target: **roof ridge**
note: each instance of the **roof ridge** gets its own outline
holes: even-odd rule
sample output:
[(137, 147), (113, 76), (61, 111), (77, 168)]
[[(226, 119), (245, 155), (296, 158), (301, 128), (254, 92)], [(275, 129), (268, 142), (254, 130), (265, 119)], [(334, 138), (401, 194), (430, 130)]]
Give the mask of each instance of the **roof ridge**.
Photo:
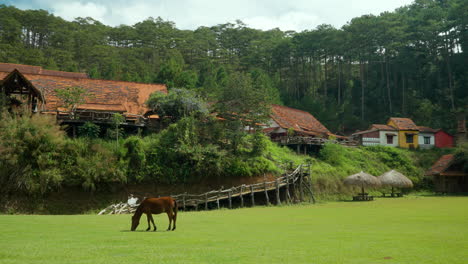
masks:
[(272, 104), (272, 106), (277, 106), (282, 108), (286, 108), (290, 109), (294, 111), (301, 112), (308, 114), (312, 114), (311, 113), (304, 110), (302, 110), (286, 106), (276, 104)]
[(45, 76), (51, 76), (55, 77), (69, 79), (67, 78), (82, 79), (90, 80), (105, 81), (113, 82), (132, 83), (136, 84), (155, 85), (162, 85), (166, 86), (166, 84), (162, 83), (154, 83), (136, 82), (132, 81), (114, 80), (105, 79), (93, 78), (89, 78), (91, 77), (85, 78), (76, 77), (60, 76), (55, 75), (39, 74), (31, 74), (27, 73), (25, 75)]

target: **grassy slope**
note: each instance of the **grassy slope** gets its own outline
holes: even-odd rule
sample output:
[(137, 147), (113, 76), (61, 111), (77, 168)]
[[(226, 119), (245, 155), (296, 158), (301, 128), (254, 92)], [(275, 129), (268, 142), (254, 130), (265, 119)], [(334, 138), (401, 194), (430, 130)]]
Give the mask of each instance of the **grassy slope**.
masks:
[[(319, 153), (312, 158), (309, 156), (298, 156), (290, 152), (288, 156), (295, 156), (299, 163), (301, 162), (305, 163), (310, 162), (312, 165), (312, 179), (314, 183), (314, 188), (319, 199), (339, 199), (355, 191), (343, 185), (342, 180), (349, 175), (364, 171), (376, 176), (378, 176), (392, 169), (394, 169), (409, 177), (415, 185), (415, 189), (420, 190), (431, 190), (430, 181), (423, 176), (425, 172), (441, 155), (453, 152), (453, 149), (411, 150), (389, 147), (378, 146), (374, 147), (365, 147), (351, 148), (333, 144), (326, 144)], [(378, 195), (377, 191), (389, 191), (389, 188), (380, 188), (374, 191), (368, 190), (372, 193)]]
[[(379, 199), (373, 202), (355, 203), (347, 202), (310, 205), (180, 213), (178, 228), (175, 232), (128, 232), (131, 217), (127, 215), (107, 216), (85, 215), (66, 216), (0, 215), (0, 263), (215, 263), (412, 263), (465, 263), (468, 258), (468, 229), (466, 225), (468, 210), (459, 210), (467, 205), (468, 197), (410, 197), (399, 199)], [(155, 220), (161, 231), (167, 227), (167, 217), (159, 214)], [(147, 228), (144, 217), (138, 230)]]

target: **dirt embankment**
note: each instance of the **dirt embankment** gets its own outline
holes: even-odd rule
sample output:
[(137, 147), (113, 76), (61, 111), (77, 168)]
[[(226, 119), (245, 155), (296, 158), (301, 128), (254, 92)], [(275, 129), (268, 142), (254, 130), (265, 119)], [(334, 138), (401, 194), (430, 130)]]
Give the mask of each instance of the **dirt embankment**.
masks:
[(79, 187), (69, 188), (64, 188), (41, 197), (33, 197), (26, 195), (13, 194), (8, 196), (0, 197), (0, 213), (41, 214), (76, 214), (93, 213), (108, 206), (109, 204), (126, 201), (130, 194), (142, 199), (144, 197), (153, 197), (173, 195), (184, 193), (197, 194), (213, 190), (226, 189), (235, 186), (260, 182), (273, 180), (276, 176), (268, 174), (264, 176), (244, 178), (227, 178), (215, 180), (207, 180), (193, 183), (179, 184), (170, 184), (148, 183), (121, 185), (112, 185), (100, 186), (95, 192), (85, 191)]

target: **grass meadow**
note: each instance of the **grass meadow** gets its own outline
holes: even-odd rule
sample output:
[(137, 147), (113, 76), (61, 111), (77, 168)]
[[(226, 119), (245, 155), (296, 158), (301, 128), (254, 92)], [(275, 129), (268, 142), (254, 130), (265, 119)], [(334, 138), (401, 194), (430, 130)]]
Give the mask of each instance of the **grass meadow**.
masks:
[(166, 232), (168, 221), (166, 215), (156, 215), (155, 220), (158, 227), (158, 232), (145, 232), (147, 219), (144, 215), (136, 232), (130, 232), (130, 215), (73, 215), (59, 216), (37, 215), (0, 215), (0, 263), (189, 263), (386, 263), (452, 263), (468, 263), (468, 197), (429, 197), (412, 196), (398, 199), (382, 198), (372, 202), (333, 202), (314, 205), (299, 205), (276, 207), (262, 207), (241, 209), (179, 213), (177, 231)]

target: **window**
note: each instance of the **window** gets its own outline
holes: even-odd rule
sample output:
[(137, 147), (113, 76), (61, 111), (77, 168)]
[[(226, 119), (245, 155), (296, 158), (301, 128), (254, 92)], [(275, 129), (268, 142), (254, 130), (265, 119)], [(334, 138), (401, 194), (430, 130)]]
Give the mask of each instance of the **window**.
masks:
[(406, 143), (413, 143), (413, 134), (406, 134)]
[(393, 135), (386, 135), (387, 140), (387, 144), (393, 144)]
[(424, 140), (424, 144), (431, 144), (431, 142), (430, 137), (426, 137), (425, 135)]

